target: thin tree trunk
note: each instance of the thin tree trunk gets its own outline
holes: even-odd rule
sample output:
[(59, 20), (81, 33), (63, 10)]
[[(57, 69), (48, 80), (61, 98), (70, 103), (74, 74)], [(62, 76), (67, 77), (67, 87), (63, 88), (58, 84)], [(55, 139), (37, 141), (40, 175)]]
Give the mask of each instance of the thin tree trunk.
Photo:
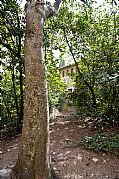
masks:
[[(20, 130), (21, 130), (23, 118), (23, 107), (24, 109), (23, 104), (23, 60), (21, 56), (22, 44), (21, 46), (22, 34), (19, 34), (18, 41), (17, 40), (18, 46), (18, 48), (17, 57), (19, 61), (19, 74), (20, 72), (19, 79), (20, 84), (19, 82), (20, 86), (20, 101), (19, 108), (20, 106), (19, 113), (19, 120)], [(18, 14), (17, 16), (17, 25), (20, 32), (20, 22)]]
[(23, 100), (23, 73), (22, 69), (23, 69), (22, 65), (23, 65), (21, 61), (20, 64), (20, 77), (19, 75), (20, 83), (20, 115), (19, 113), (20, 121), (20, 125), (22, 125), (23, 119), (23, 112), (24, 107), (23, 103), (24, 105)]
[(5, 98), (4, 100), (4, 95), (7, 95), (2, 91), (1, 92), (2, 97), (3, 101), (3, 102), (5, 105), (8, 116), (8, 118), (10, 118), (12, 124), (12, 119), (13, 121), (11, 111), (9, 110), (9, 106), (7, 104)]
[(19, 115), (19, 111), (18, 98), (16, 92), (15, 80), (14, 67), (13, 65), (12, 74), (12, 81), (14, 94), (15, 104), (17, 116), (17, 131), (19, 131), (20, 125)]
[(20, 110), (19, 114), (20, 122), (19, 120), (20, 124), (20, 129), (22, 124), (23, 118), (23, 110), (24, 108), (23, 103), (24, 105), (23, 100), (23, 61), (22, 63), (23, 60), (20, 53), (21, 53), (21, 37), (19, 37), (19, 41), (18, 52), (19, 65), (19, 69), (20, 75), (19, 74), (20, 88)]

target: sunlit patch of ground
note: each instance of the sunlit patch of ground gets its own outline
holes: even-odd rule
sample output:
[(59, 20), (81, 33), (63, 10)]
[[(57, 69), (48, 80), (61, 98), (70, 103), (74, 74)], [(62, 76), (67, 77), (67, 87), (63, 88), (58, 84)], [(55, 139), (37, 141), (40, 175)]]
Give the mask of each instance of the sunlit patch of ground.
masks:
[[(77, 120), (76, 120), (69, 115), (68, 115), (64, 118), (61, 116), (56, 118), (55, 117), (50, 126), (50, 130), (52, 130), (52, 133), (50, 133), (51, 143), (51, 149), (52, 163), (57, 173), (59, 173), (62, 178), (73, 179), (119, 179), (119, 158), (113, 157), (113, 155), (108, 155), (104, 153), (96, 153), (92, 151), (86, 150), (83, 148), (80, 142), (82, 138), (83, 137), (87, 135), (92, 136), (95, 132), (87, 128)], [(54, 141), (53, 143), (51, 142)]]

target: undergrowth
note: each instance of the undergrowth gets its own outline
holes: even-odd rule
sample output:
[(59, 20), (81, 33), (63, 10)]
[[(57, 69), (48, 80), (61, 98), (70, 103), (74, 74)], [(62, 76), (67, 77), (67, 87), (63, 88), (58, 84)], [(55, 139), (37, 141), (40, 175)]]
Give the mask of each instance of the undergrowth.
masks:
[(106, 132), (102, 132), (104, 133), (97, 133), (93, 136), (92, 137), (86, 136), (82, 139), (83, 144), (85, 148), (91, 149), (97, 152), (100, 151), (113, 153), (114, 155), (119, 157), (119, 134), (117, 134), (113, 136), (112, 136), (108, 133)]

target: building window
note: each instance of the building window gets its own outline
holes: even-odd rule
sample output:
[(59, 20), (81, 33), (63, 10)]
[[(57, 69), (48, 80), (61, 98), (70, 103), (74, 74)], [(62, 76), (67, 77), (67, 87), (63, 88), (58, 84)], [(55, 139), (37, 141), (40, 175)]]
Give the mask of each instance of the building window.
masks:
[(68, 89), (68, 92), (69, 94), (72, 93), (72, 89)]
[(69, 70), (68, 69), (66, 73), (68, 77), (69, 74)]
[(64, 77), (65, 73), (64, 75), (64, 71), (63, 70), (62, 77)]
[(73, 68), (71, 68), (71, 74), (75, 73), (74, 72)]

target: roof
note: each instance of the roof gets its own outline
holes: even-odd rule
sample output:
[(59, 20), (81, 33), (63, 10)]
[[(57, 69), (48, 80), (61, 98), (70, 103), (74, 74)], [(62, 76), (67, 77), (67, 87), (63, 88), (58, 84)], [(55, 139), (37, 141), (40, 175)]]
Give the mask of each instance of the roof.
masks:
[(72, 67), (77, 66), (74, 64), (69, 64), (69, 65), (59, 68), (59, 70), (61, 70), (65, 69), (69, 67), (69, 68)]

